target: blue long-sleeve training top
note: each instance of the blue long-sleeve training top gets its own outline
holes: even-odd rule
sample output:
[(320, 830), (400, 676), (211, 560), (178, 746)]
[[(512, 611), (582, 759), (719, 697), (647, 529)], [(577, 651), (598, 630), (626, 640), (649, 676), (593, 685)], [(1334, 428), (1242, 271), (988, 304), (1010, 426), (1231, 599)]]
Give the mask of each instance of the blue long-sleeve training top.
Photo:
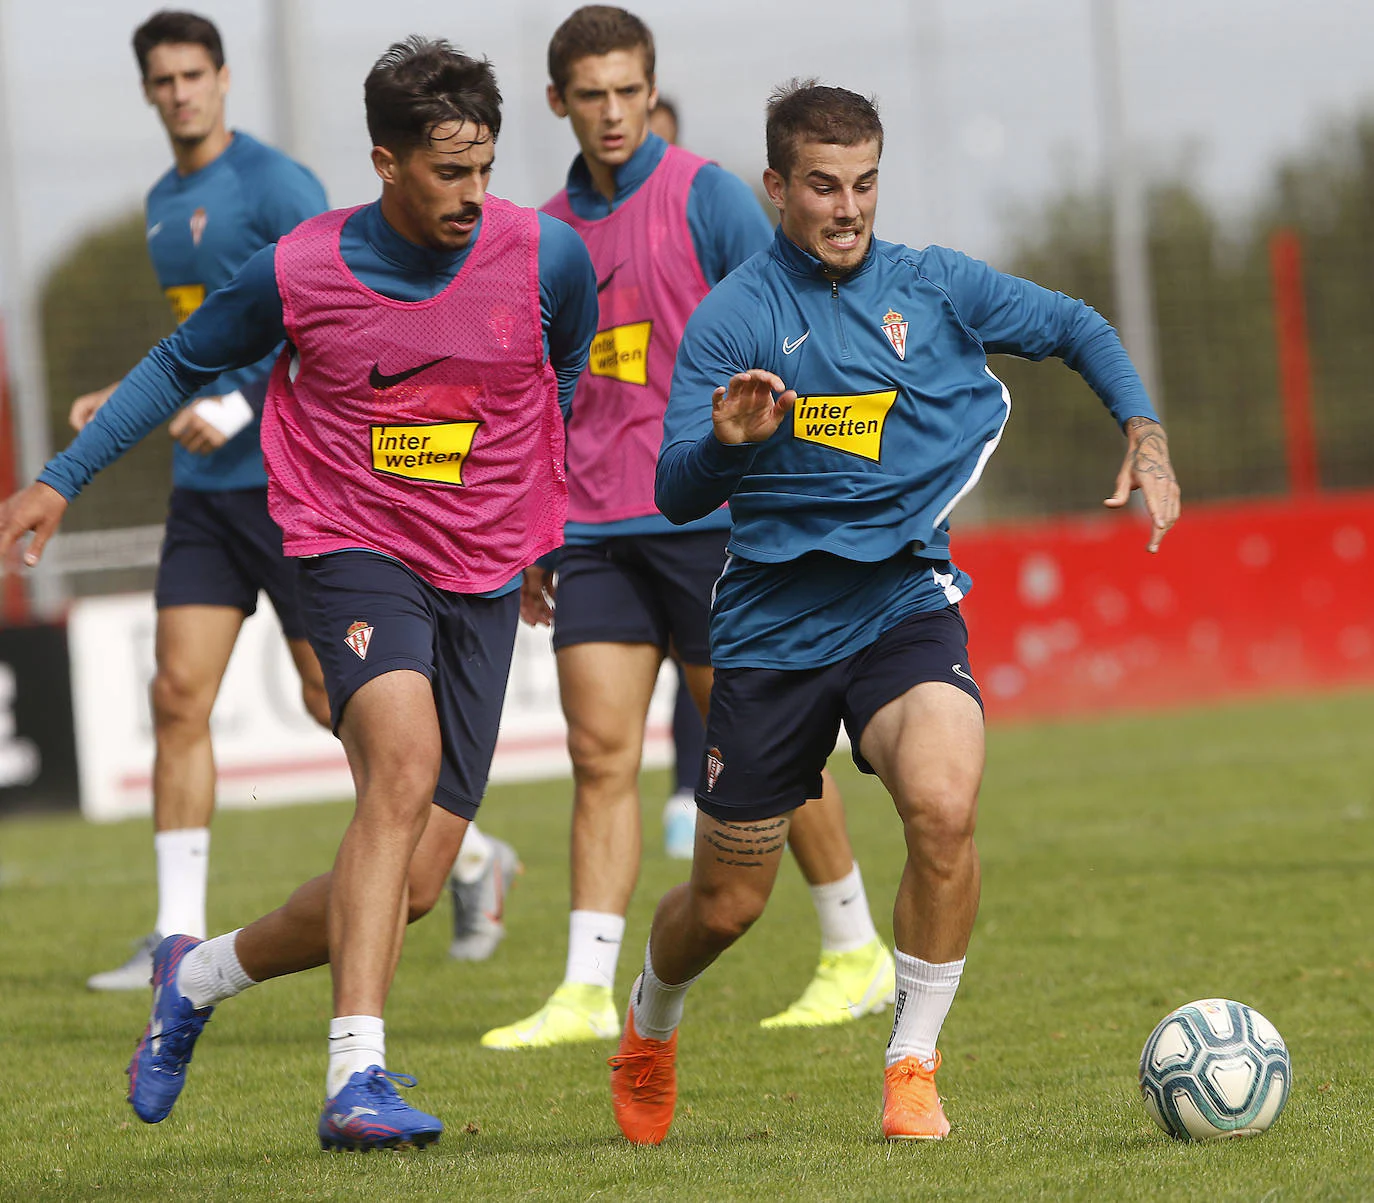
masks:
[[(950, 564), (949, 514), (978, 480), (1011, 412), (1011, 397), (987, 366), (988, 353), (1010, 353), (1036, 360), (1055, 355), (1083, 375), (1119, 422), (1156, 415), (1114, 329), (1089, 306), (942, 247), (920, 250), (876, 240), (859, 268), (837, 281), (779, 230), (769, 250), (747, 261), (707, 296), (690, 320), (679, 349), (656, 478), (656, 500), (663, 513), (680, 524), (708, 513), (729, 499), (733, 520), (729, 566), (717, 590), (711, 654), (716, 666), (808, 667), (831, 662), (865, 646), (912, 609), (929, 609), (958, 601), (969, 580)], [(750, 367), (772, 371), (800, 395), (791, 413), (767, 441), (727, 447), (713, 435), (710, 400), (714, 389)]]
[[(152, 265), (178, 323), (190, 316), (210, 295), (227, 284), (253, 255), (327, 207), (324, 188), (310, 171), (281, 152), (237, 130), (226, 148), (201, 170), (182, 175), (174, 166), (158, 180), (146, 197), (147, 246)], [(260, 446), (259, 422), (255, 420), (219, 448), (207, 454), (194, 453), (177, 444), (173, 448), (173, 476), (176, 487), (207, 491), (265, 487), (266, 479)], [(239, 391), (259, 414), (276, 348), (271, 346), (256, 363), (224, 372), (196, 389), (195, 396), (217, 396)]]

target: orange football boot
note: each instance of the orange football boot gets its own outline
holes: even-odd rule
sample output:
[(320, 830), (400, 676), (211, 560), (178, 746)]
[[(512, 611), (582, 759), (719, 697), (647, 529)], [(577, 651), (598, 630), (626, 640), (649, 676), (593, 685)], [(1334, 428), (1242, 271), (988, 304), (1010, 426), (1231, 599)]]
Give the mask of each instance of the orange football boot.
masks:
[(937, 1050), (932, 1067), (928, 1068), (916, 1057), (910, 1056), (885, 1069), (882, 1131), (886, 1140), (941, 1140), (950, 1133), (950, 1125), (945, 1115), (936, 1087), (935, 1078), (941, 1059)]
[(666, 1042), (638, 1036), (633, 1025), (633, 1007), (628, 1006), (619, 1051), (607, 1061), (611, 1068), (611, 1094), (616, 1121), (624, 1137), (633, 1143), (658, 1145), (666, 1136), (674, 1115), (676, 1099), (676, 1078), (675, 1067), (677, 1032)]

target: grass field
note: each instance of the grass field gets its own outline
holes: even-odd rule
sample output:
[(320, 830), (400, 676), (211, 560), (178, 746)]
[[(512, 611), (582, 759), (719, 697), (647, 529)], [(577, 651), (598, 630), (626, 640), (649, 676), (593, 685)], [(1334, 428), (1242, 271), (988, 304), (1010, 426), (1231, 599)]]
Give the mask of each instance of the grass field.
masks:
[[(528, 869), (508, 908), (509, 937), (489, 964), (464, 966), (447, 960), (448, 907), (412, 929), (387, 1018), (390, 1063), (421, 1078), (412, 1101), (446, 1120), (446, 1136), (424, 1153), (322, 1155), (313, 1134), (321, 1097), (329, 997), (325, 971), (268, 984), (222, 1006), (200, 1044), (182, 1102), (162, 1126), (143, 1127), (124, 1102), (124, 1065), (146, 1017), (147, 997), (88, 995), (83, 978), (116, 962), (152, 917), (152, 863), (146, 822), (94, 828), (72, 818), (0, 822), (0, 1025), (5, 1051), (5, 1122), (0, 1128), (0, 1199), (852, 1198), (1301, 1200), (1374, 1199), (1374, 693), (1359, 694), (1088, 723), (993, 729), (979, 825), (985, 895), (963, 985), (943, 1036), (941, 1086), (955, 1131), (942, 1145), (886, 1146), (877, 1134), (884, 1019), (791, 1035), (759, 1031), (755, 1021), (781, 1007), (807, 983), (818, 943), (809, 901), (794, 867), (786, 865), (768, 914), (690, 995), (681, 1041), (679, 1118), (663, 1147), (631, 1148), (619, 1139), (609, 1108), (604, 1045), (515, 1055), (479, 1049), (481, 1032), (533, 1010), (560, 978), (565, 950), (567, 792), (562, 784), (494, 788), (483, 811), (487, 829), (514, 842)], [(1256, 1140), (1192, 1146), (1169, 1141), (1145, 1117), (1134, 1080), (1139, 1049), (1158, 1018), (1185, 1000), (1230, 995), (1263, 1010), (1288, 1040), (1296, 1083), (1276, 1128)], [(222, 931), (274, 905), (303, 877), (328, 866), (348, 810), (340, 805), (220, 816), (212, 843), (211, 928)], [(900, 867), (895, 820), (882, 793), (837, 756), (852, 832), (882, 931)], [(665, 781), (646, 777), (648, 849), (622, 958), (619, 989), (629, 988), (656, 898), (684, 872), (659, 851), (657, 813)]]

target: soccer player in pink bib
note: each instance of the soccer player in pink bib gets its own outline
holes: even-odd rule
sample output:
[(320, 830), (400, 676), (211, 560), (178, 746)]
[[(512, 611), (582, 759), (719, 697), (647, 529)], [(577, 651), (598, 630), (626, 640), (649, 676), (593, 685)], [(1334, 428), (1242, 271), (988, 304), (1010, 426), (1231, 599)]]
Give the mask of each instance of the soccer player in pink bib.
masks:
[(205, 941), (173, 934), (155, 952), (153, 1013), (129, 1069), (129, 1101), (145, 1123), (166, 1118), (183, 1086), (195, 1042), (216, 1004), (263, 980), (329, 962), (334, 1000), (324, 1107), (317, 1131), (324, 1149), (431, 1144), (443, 1130), (439, 1120), (405, 1104), (394, 1087), (415, 1080), (387, 1071), (383, 1011), (407, 921), (433, 907), (485, 789), (521, 603), (522, 571), (561, 542), (566, 508), (563, 418), (595, 328), (595, 278), (584, 244), (562, 223), (487, 194), (502, 101), (490, 66), (439, 42), (415, 38), (391, 47), (366, 78), (365, 101), (381, 201), (315, 218), (252, 257), (240, 273), (134, 369), (70, 447), (50, 461), (38, 481), (0, 506), (0, 555), (32, 530), (26, 561), (35, 564), (67, 504), (92, 477), (208, 380), (287, 341), (270, 380), (262, 432), (272, 514), (302, 569), (302, 611), (328, 687), (332, 717), (356, 780), (357, 806), (332, 871), (303, 885), (277, 910), (240, 930)]
[[(656, 97), (654, 36), (639, 18), (617, 6), (593, 5), (577, 9), (555, 32), (548, 48), (550, 107), (570, 122), (581, 149), (563, 189), (543, 209), (571, 225), (587, 243), (598, 276), (599, 328), (568, 421), (569, 516), (557, 574), (553, 641), (574, 769), (569, 947), (563, 982), (536, 1013), (483, 1035), (484, 1047), (511, 1050), (614, 1037), (620, 1028), (612, 992), (629, 902), (637, 881), (641, 851), (638, 774), (649, 702), (664, 656), (676, 657), (704, 716), (713, 672), (707, 633), (713, 585), (723, 569), (731, 516), (724, 506), (696, 522), (675, 527), (657, 511), (654, 474), (677, 347), (687, 320), (711, 287), (770, 243), (770, 228), (748, 186), (735, 175), (648, 132)], [(834, 785), (792, 821), (792, 846), (817, 908), (823, 947), (815, 976), (798, 1001), (762, 1023), (769, 1028), (837, 1024), (888, 1009), (895, 985), (894, 960), (874, 928)]]

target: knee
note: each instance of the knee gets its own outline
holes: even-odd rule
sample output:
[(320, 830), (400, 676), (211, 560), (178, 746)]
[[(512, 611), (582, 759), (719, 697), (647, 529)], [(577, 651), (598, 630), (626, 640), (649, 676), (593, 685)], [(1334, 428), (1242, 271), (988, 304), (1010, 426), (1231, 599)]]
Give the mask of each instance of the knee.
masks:
[(154, 678), (150, 693), (155, 726), (160, 731), (179, 726), (203, 727), (207, 728), (214, 699), (214, 692), (189, 679), (185, 674), (171, 668), (161, 667)]
[(434, 798), (438, 773), (438, 755), (432, 758), (418, 754), (413, 757), (389, 757), (369, 763), (358, 796), (359, 813), (366, 812), (372, 819), (422, 830)]
[(943, 866), (952, 866), (963, 858), (973, 842), (976, 823), (976, 789), (954, 782), (926, 786), (903, 815), (908, 847), (915, 856), (939, 870)]
[(627, 733), (612, 733), (571, 724), (568, 733), (568, 748), (577, 782), (583, 785), (602, 785), (633, 780), (639, 771), (640, 745)]
[(768, 897), (751, 890), (737, 889), (725, 889), (695, 896), (695, 908), (699, 924), (712, 944), (719, 948), (726, 948), (743, 936), (763, 912)]

